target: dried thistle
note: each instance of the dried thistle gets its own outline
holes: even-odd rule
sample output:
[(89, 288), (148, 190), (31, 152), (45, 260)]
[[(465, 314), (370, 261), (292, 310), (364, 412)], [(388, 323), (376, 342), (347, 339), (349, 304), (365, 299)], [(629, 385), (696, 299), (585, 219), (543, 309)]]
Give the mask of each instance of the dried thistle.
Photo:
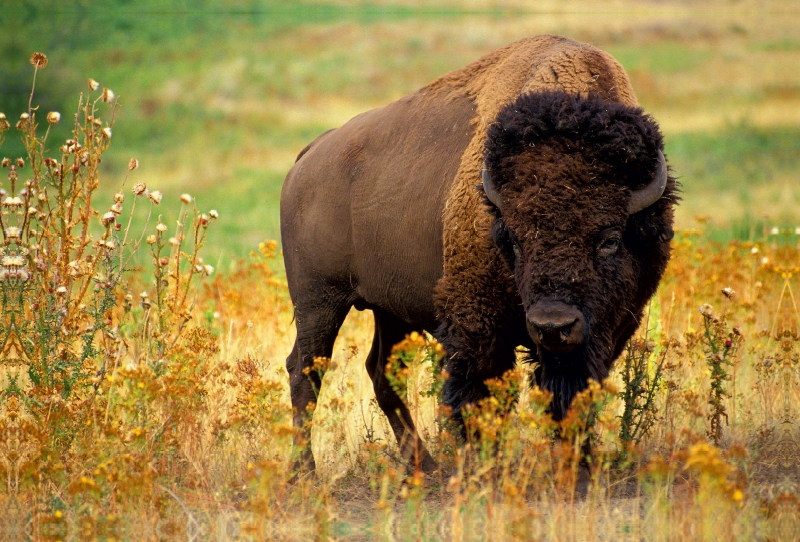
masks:
[(38, 69), (42, 69), (46, 67), (48, 62), (46, 55), (40, 52), (35, 52), (30, 59), (30, 63)]

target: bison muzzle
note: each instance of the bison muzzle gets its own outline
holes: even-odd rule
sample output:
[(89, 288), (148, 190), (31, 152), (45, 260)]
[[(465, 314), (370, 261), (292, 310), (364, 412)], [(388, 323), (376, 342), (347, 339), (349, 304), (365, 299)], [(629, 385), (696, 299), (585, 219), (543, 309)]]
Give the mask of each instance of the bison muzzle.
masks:
[[(540, 36), (511, 44), (387, 106), (361, 114), (339, 128), (323, 134), (302, 151), (286, 179), (281, 196), (281, 230), (289, 289), (295, 309), (297, 338), (287, 361), (295, 423), (304, 429), (297, 437), (308, 443), (307, 420), (322, 382), (310, 369), (315, 357), (330, 357), (337, 333), (351, 307), (373, 311), (376, 329), (366, 363), (379, 405), (387, 416), (403, 455), (430, 470), (435, 464), (417, 438), (410, 412), (384, 376), (391, 347), (413, 331), (430, 331), (446, 350), (443, 399), (458, 420), (464, 407), (488, 395), (485, 381), (515, 367), (517, 346), (526, 347), (537, 364), (537, 384), (553, 393), (552, 415), (561, 420), (574, 396), (592, 379), (602, 381), (640, 323), (644, 306), (654, 293), (668, 261), (677, 183), (669, 174), (658, 125), (639, 108), (624, 70), (610, 55), (589, 46), (556, 36)], [(313, 469), (313, 458), (307, 450), (302, 464)]]

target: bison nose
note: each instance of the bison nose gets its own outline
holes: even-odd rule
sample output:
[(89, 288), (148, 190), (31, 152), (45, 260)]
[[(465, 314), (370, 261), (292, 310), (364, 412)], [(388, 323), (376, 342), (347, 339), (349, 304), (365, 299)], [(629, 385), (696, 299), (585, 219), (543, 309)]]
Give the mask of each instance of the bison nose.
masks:
[(540, 301), (532, 306), (527, 313), (527, 325), (530, 336), (536, 344), (550, 351), (562, 353), (568, 352), (584, 342), (586, 333), (585, 329), (586, 323), (583, 314), (576, 308), (557, 301)]

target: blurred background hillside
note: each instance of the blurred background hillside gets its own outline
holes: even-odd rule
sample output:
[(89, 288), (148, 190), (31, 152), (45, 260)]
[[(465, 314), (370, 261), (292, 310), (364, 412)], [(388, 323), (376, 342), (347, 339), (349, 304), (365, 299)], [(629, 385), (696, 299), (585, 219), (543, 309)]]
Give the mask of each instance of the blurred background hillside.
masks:
[[(207, 255), (222, 265), (252, 250), (261, 240), (279, 237), (278, 201), (281, 184), (297, 153), (320, 132), (339, 126), (358, 113), (387, 103), (505, 44), (533, 34), (554, 33), (590, 43), (613, 54), (627, 70), (642, 106), (659, 121), (666, 135), (669, 159), (684, 185), (684, 200), (678, 215), (679, 228), (697, 227), (706, 214), (719, 237), (753, 237), (767, 226), (800, 227), (800, 11), (795, 1), (611, 1), (599, 12), (595, 2), (452, 0), (435, 4), (414, 0), (305, 2), (194, 0), (12, 1), (0, 9), (0, 109), (13, 122), (27, 107), (32, 71), (28, 59), (35, 50), (47, 53), (50, 63), (38, 76), (36, 94), (42, 112), (57, 110), (65, 116), (49, 142), (53, 150), (69, 135), (71, 116), (90, 76), (121, 97), (111, 150), (104, 158), (104, 207), (122, 180), (131, 156), (142, 164), (135, 178), (165, 193), (167, 220), (181, 192), (194, 195), (201, 210), (218, 209), (221, 219), (209, 232)], [(13, 128), (0, 151), (1, 156), (16, 157), (24, 151)]]

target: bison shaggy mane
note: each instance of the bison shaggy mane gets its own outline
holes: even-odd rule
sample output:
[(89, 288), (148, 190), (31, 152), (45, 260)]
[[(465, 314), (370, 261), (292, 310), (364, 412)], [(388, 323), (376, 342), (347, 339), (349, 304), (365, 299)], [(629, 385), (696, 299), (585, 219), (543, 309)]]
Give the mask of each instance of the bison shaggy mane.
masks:
[[(604, 164), (607, 169), (615, 171), (614, 179), (622, 187), (634, 190), (649, 182), (655, 172), (654, 156), (664, 149), (663, 137), (656, 121), (640, 108), (608, 101), (595, 92), (584, 96), (558, 91), (542, 91), (523, 94), (500, 110), (494, 122), (489, 126), (484, 154), (484, 164), (492, 173), (493, 182), (499, 189), (510, 180), (503, 173), (514, 170), (508, 166), (517, 156), (538, 145), (556, 146), (561, 154), (580, 153)], [(666, 241), (672, 238), (672, 208), (680, 199), (678, 181), (670, 175), (664, 194), (656, 203), (630, 219), (627, 239), (635, 244), (631, 248), (657, 240)], [(499, 218), (499, 210), (486, 200), (495, 217)], [(591, 182), (591, 176), (585, 176), (585, 182)]]
[[(521, 154), (527, 148), (549, 141), (561, 141), (566, 152), (590, 152), (620, 174), (620, 183), (634, 190), (639, 184), (652, 178), (655, 168), (653, 158), (659, 150), (664, 151), (663, 137), (655, 121), (640, 108), (607, 101), (595, 94), (584, 97), (563, 92), (530, 92), (522, 95), (502, 109), (494, 122), (489, 126), (485, 154), (486, 164), (494, 171), (502, 171), (501, 165), (505, 159)], [(493, 182), (500, 187), (507, 181), (501, 175), (493, 178)]]

